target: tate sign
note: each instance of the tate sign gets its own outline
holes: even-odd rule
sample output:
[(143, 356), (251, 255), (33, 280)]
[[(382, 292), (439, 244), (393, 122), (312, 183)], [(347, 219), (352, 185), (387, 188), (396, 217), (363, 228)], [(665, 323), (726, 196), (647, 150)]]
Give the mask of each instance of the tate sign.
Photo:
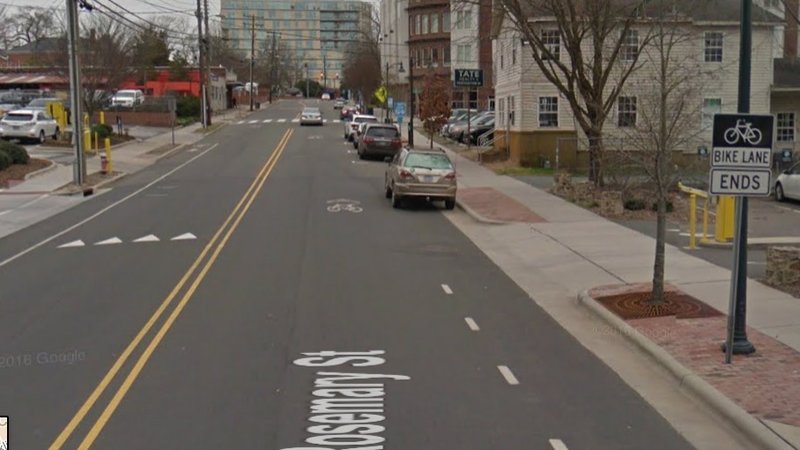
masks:
[(454, 69), (454, 87), (483, 87), (483, 71), (480, 69)]

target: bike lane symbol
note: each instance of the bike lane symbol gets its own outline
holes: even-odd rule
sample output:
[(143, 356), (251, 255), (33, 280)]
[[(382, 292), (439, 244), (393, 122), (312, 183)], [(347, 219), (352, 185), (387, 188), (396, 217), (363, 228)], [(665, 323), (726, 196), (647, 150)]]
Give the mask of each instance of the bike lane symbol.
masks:
[(327, 211), (333, 213), (346, 212), (355, 213), (359, 213), (363, 212), (363, 208), (360, 206), (360, 202), (355, 200), (347, 199), (336, 199), (327, 201)]
[(760, 130), (756, 128), (753, 128), (752, 123), (742, 119), (738, 119), (735, 126), (726, 129), (723, 136), (726, 143), (730, 145), (734, 145), (742, 141), (754, 146), (760, 143), (762, 139), (762, 134)]

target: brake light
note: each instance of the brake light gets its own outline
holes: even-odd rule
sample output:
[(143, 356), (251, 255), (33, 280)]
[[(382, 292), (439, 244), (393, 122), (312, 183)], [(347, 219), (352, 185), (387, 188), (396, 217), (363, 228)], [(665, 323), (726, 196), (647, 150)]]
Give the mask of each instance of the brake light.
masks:
[(368, 136), (366, 136), (363, 138), (363, 142), (367, 144), (370, 144), (374, 142), (374, 139)]
[(392, 142), (392, 144), (398, 146), (402, 144), (401, 139), (393, 139)]
[(413, 174), (410, 172), (404, 169), (401, 169), (400, 172), (400, 178), (403, 179), (413, 178)]
[(451, 172), (444, 176), (444, 179), (451, 180), (455, 180), (456, 176), (456, 174), (455, 172)]

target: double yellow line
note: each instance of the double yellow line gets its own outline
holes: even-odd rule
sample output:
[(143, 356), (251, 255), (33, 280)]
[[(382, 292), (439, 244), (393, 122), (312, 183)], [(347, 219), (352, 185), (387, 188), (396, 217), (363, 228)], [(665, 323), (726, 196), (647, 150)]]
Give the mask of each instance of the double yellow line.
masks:
[[(81, 443), (78, 449), (89, 449), (127, 393), (161, 341), (189, 301), (249, 209), (281, 156), (293, 133), (293, 128), (289, 128), (286, 132), (250, 186), (221, 226), (173, 289), (115, 362), (97, 386), (49, 448), (54, 450), (62, 447), (108, 387), (123, 366), (188, 282), (194, 275), (194, 279), (175, 307), (153, 337)], [(205, 257), (214, 249), (209, 258)], [(203, 267), (197, 271), (205, 259)]]

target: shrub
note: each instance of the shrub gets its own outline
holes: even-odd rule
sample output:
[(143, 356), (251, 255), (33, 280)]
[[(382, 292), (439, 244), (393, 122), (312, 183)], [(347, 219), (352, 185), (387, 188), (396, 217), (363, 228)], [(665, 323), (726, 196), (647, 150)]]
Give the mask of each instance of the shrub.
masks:
[(5, 151), (1, 150), (0, 151), (0, 170), (4, 170), (12, 164), (12, 159)]
[(6, 141), (0, 141), (0, 151), (7, 155), (10, 158), (11, 162), (10, 164), (28, 164), (30, 159), (29, 155), (24, 147), (18, 144)]
[(99, 139), (104, 139), (110, 137), (113, 133), (113, 129), (110, 125), (106, 124), (95, 124), (91, 130), (93, 137), (96, 133)]
[(634, 211), (643, 210), (647, 207), (644, 201), (640, 199), (629, 199), (624, 202), (624, 208), (628, 210)]
[(200, 117), (201, 108), (200, 101), (199, 97), (191, 96), (183, 96), (177, 98), (176, 105), (176, 113), (177, 117)]
[[(673, 204), (671, 201), (667, 201), (666, 204), (666, 212), (669, 213), (673, 212)], [(658, 208), (658, 202), (654, 202), (651, 207), (652, 211), (653, 211), (657, 212)]]

